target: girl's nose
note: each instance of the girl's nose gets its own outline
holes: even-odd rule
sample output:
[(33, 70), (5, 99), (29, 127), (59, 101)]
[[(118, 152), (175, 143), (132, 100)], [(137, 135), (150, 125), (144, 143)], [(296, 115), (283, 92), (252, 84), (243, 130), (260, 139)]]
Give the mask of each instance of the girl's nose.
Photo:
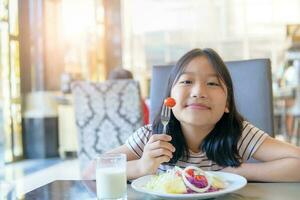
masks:
[(198, 98), (206, 98), (207, 96), (207, 92), (205, 84), (196, 84), (198, 85), (194, 85), (191, 91), (191, 97)]

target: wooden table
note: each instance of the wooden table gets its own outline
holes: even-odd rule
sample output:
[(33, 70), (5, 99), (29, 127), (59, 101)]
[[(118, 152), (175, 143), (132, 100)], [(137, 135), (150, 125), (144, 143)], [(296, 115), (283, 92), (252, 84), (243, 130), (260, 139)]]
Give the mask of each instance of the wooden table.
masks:
[[(248, 183), (245, 187), (233, 193), (227, 194), (214, 199), (218, 200), (296, 200), (300, 199), (300, 183)], [(80, 180), (76, 181), (72, 180), (73, 181), (65, 180), (63, 181), (59, 180), (46, 185), (36, 189), (26, 194), (25, 195), (25, 200), (29, 199), (58, 200), (73, 200), (77, 199), (81, 200), (90, 199), (96, 199), (95, 181), (84, 181)], [(144, 194), (137, 192), (131, 188), (130, 184), (128, 184), (128, 200), (148, 200), (157, 199), (157, 198)]]

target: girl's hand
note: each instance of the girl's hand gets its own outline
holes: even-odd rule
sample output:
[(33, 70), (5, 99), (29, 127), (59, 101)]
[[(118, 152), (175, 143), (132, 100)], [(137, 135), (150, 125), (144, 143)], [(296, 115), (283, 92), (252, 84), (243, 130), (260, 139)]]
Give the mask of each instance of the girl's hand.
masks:
[(143, 175), (150, 174), (154, 174), (157, 170), (160, 164), (165, 162), (169, 162), (170, 160), (173, 156), (173, 152), (175, 152), (175, 147), (168, 141), (171, 141), (172, 137), (168, 135), (164, 134), (155, 134), (150, 137), (150, 138), (147, 144), (145, 145), (143, 154), (139, 161), (139, 166), (141, 171)]

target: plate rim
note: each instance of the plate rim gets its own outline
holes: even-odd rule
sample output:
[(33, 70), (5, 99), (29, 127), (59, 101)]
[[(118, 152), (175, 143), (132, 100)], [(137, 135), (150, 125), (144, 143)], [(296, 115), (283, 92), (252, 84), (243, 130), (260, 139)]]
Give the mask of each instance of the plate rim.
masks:
[(146, 175), (138, 178), (132, 181), (131, 186), (135, 191), (143, 193), (154, 196), (166, 198), (187, 198), (185, 199), (192, 198), (199, 198), (203, 197), (208, 198), (215, 197), (229, 193), (236, 191), (246, 186), (248, 182), (246, 178), (240, 175), (232, 173), (227, 172), (213, 171), (206, 171), (213, 174), (218, 174), (224, 176), (228, 176), (228, 175), (232, 177), (238, 178), (237, 182), (241, 182), (241, 184), (235, 187), (213, 192), (203, 193), (182, 194), (172, 194), (155, 192), (149, 191), (140, 187), (136, 185), (139, 182), (144, 180), (145, 179), (149, 179), (155, 175)]

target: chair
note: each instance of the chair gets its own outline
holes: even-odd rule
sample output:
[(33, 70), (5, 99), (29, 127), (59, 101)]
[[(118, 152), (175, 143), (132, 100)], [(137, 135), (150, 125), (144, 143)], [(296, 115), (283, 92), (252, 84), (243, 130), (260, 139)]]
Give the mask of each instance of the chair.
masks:
[(96, 83), (79, 81), (72, 84), (72, 92), (74, 96), (74, 101), (75, 117), (78, 135), (78, 154), (81, 166), (81, 170), (85, 168), (88, 161), (94, 159), (97, 154), (100, 154), (125, 143), (125, 140), (137, 129), (142, 126), (143, 122), (142, 118), (141, 103), (140, 90), (138, 82), (131, 80), (112, 80), (100, 83)]
[[(271, 71), (270, 59), (251, 59), (253, 60), (231, 61), (225, 63), (228, 68), (232, 78), (233, 82), (236, 102), (239, 112), (251, 123), (272, 136), (274, 136), (273, 127), (273, 103), (272, 94)], [(160, 66), (154, 66), (152, 70), (152, 77), (150, 95), (150, 121), (152, 122), (162, 103), (167, 85), (168, 77), (173, 65), (162, 65)]]

